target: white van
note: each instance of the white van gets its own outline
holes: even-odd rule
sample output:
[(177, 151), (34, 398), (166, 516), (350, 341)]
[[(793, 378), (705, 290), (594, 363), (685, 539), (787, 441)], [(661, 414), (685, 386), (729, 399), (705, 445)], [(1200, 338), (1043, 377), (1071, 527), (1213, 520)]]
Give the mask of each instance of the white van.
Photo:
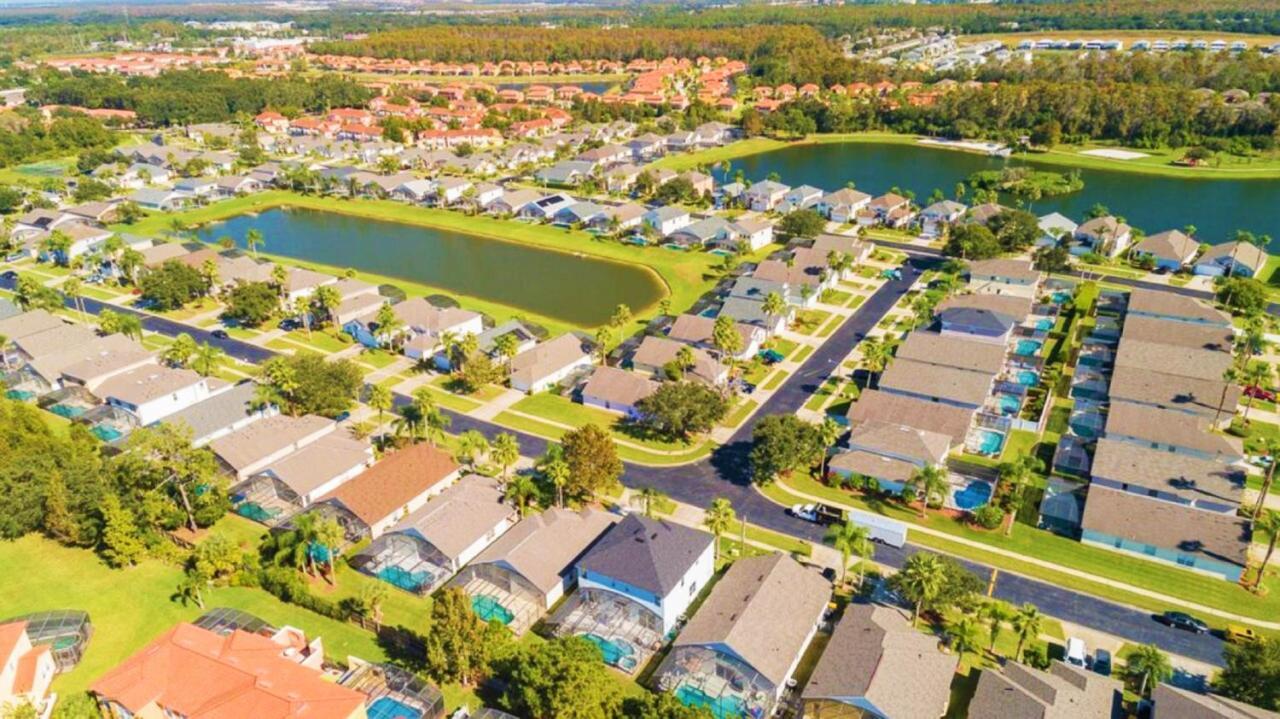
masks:
[(1068, 663), (1082, 668), (1086, 667), (1086, 646), (1083, 640), (1075, 637), (1071, 637), (1066, 640), (1065, 659)]

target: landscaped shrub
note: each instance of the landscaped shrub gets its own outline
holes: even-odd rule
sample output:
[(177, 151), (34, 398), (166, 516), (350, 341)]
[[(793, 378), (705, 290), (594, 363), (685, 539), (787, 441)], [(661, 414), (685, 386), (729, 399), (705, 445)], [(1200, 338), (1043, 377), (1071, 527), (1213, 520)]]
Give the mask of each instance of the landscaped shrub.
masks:
[(333, 601), (313, 595), (296, 570), (283, 567), (271, 567), (261, 572), (261, 587), (286, 603), (291, 603), (330, 618), (342, 621), (347, 620), (347, 615), (343, 608)]
[(1042, 642), (1037, 642), (1026, 647), (1023, 654), (1024, 662), (1030, 666), (1037, 669), (1046, 670), (1051, 666), (1051, 661), (1048, 654), (1048, 648), (1046, 644)]
[(993, 504), (987, 504), (972, 512), (971, 517), (975, 523), (984, 528), (990, 530), (995, 529), (1000, 526), (1005, 517), (1005, 512), (999, 507)]

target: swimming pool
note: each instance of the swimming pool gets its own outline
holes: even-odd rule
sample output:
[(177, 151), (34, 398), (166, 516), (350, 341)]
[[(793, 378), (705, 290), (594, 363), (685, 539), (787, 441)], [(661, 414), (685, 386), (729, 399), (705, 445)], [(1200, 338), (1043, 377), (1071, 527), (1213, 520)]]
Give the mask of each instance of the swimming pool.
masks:
[(34, 392), (23, 390), (17, 390), (15, 389), (6, 391), (6, 397), (11, 400), (24, 401), (30, 400), (36, 396)]
[(61, 404), (57, 404), (49, 408), (49, 411), (57, 415), (70, 419), (77, 418), (85, 413), (85, 408), (71, 405)]
[(111, 427), (103, 426), (95, 426), (90, 430), (93, 435), (105, 442), (112, 442), (124, 435), (118, 430)]
[(1015, 395), (1005, 394), (996, 395), (997, 407), (1001, 415), (1006, 416), (1012, 416), (1017, 414), (1021, 406), (1021, 399)]
[(714, 698), (699, 688), (688, 684), (684, 684), (675, 691), (676, 698), (683, 704), (692, 708), (708, 708), (715, 719), (740, 719), (747, 716), (743, 700), (738, 697), (731, 695), (722, 696)]
[(1016, 383), (1027, 387), (1034, 386), (1038, 383), (1038, 373), (1032, 370), (1020, 370), (1015, 375), (1015, 379)]
[(1020, 356), (1033, 356), (1039, 352), (1043, 344), (1041, 341), (1030, 339), (1019, 339), (1016, 344), (1015, 349), (1015, 353)]
[(635, 669), (636, 661), (634, 657), (635, 650), (628, 642), (618, 639), (608, 639), (593, 633), (580, 635), (594, 644), (601, 650), (604, 660), (608, 664), (627, 670)]
[(1004, 436), (1001, 433), (989, 430), (977, 430), (978, 440), (977, 448), (980, 453), (987, 455), (995, 455), (999, 453), (1003, 445)]
[(1077, 414), (1069, 419), (1069, 425), (1073, 433), (1078, 436), (1087, 439), (1096, 439), (1099, 435), (1100, 421), (1095, 421), (1092, 415)]
[(1051, 302), (1058, 305), (1064, 304), (1071, 299), (1073, 293), (1063, 290), (1052, 292), (1051, 298)]
[(1034, 325), (1035, 329), (1042, 331), (1046, 331), (1051, 330), (1054, 326), (1055, 320), (1051, 318), (1044, 318), (1036, 321)]
[(484, 595), (473, 597), (472, 606), (474, 613), (486, 622), (496, 619), (506, 626), (515, 618), (513, 613), (492, 597)]
[(390, 696), (383, 696), (375, 700), (367, 709), (367, 719), (421, 719), (422, 713), (418, 710)]
[(432, 581), (433, 577), (430, 572), (423, 570), (411, 572), (397, 566), (392, 565), (381, 569), (376, 574), (377, 578), (404, 590), (412, 592), (417, 592)]
[(956, 507), (963, 510), (972, 510), (985, 505), (989, 502), (992, 494), (992, 487), (989, 483), (975, 480), (970, 482), (964, 488), (953, 491), (952, 500)]

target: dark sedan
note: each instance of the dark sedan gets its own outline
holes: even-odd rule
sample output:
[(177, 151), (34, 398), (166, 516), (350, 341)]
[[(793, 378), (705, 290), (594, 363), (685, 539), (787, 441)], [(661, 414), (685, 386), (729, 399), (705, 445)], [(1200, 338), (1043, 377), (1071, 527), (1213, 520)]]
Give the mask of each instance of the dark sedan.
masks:
[(1182, 612), (1168, 611), (1156, 617), (1157, 621), (1170, 627), (1192, 632), (1196, 634), (1207, 634), (1210, 628), (1201, 620)]

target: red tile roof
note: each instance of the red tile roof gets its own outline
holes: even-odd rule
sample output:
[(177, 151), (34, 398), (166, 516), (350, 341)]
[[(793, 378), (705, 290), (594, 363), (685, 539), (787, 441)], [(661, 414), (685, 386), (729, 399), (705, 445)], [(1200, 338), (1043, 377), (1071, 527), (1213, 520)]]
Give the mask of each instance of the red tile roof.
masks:
[(411, 501), (458, 472), (460, 466), (448, 452), (424, 443), (412, 445), (389, 455), (369, 469), (330, 493), (324, 499), (335, 499), (365, 522), (371, 524), (379, 522), (406, 505)]

